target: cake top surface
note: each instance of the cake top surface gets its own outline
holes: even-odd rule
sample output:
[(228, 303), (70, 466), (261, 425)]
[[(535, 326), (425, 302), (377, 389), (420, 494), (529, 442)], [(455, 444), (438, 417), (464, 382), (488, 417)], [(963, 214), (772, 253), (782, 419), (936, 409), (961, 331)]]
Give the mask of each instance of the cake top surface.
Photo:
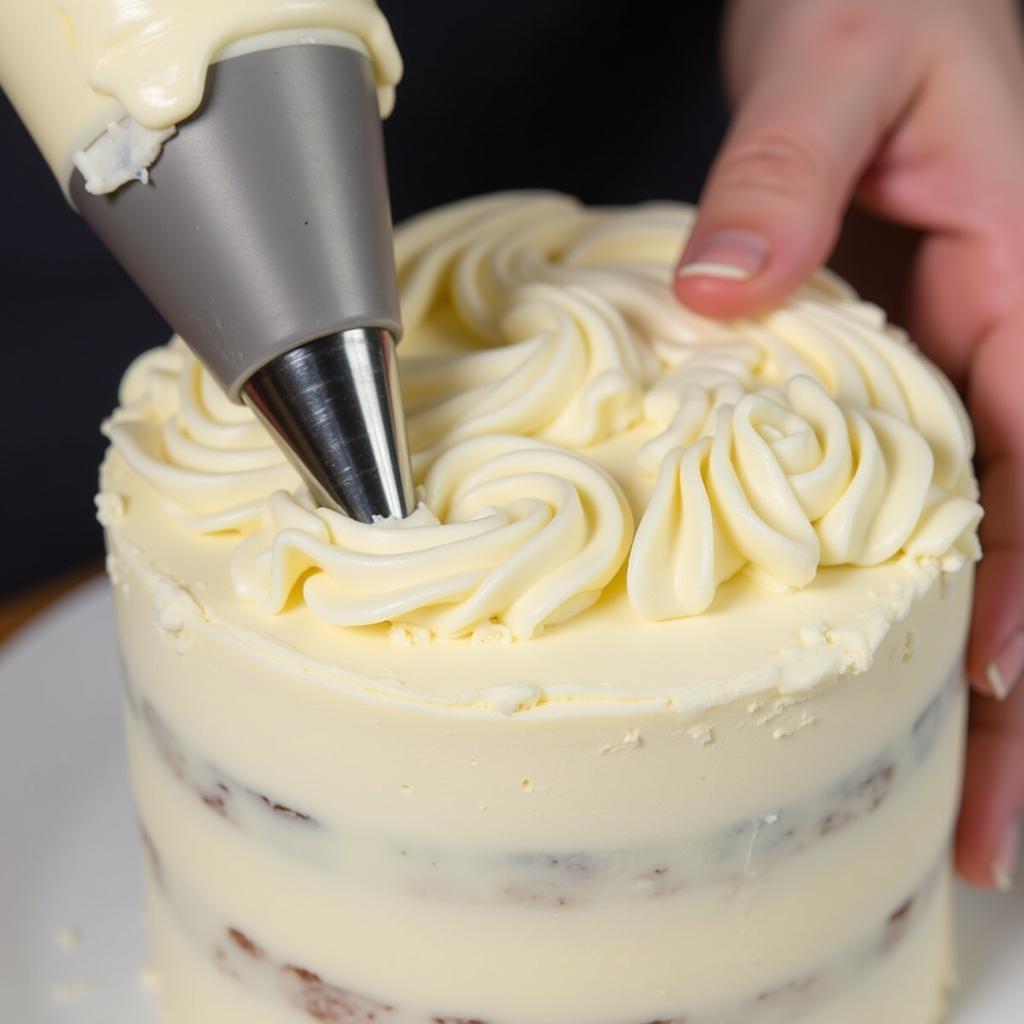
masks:
[[(420, 505), (411, 519), (363, 525), (315, 505), (249, 410), (229, 403), (179, 340), (140, 357), (123, 380), (119, 408), (104, 427), (114, 450), (103, 483), (148, 515), (136, 521), (150, 557), (173, 535), (178, 550), (165, 556), (180, 580), (183, 546), (196, 553), (195, 572), (234, 622), (269, 633), (314, 659), (334, 660), (342, 646), (349, 670), (380, 672), (381, 650), (388, 650), (398, 677), (436, 662), (437, 685), (453, 699), (466, 680), (442, 681), (453, 657), (483, 672), (499, 643), (503, 669), (534, 685), (571, 681), (573, 652), (600, 635), (604, 686), (615, 690), (629, 673), (631, 640), (685, 651), (720, 646), (707, 680), (743, 676), (794, 632), (834, 614), (845, 622), (892, 617), (926, 579), (978, 557), (971, 429), (953, 387), (873, 308), (824, 270), (780, 308), (756, 320), (723, 324), (702, 319), (681, 308), (670, 288), (673, 263), (694, 217), (691, 208), (673, 204), (590, 210), (561, 195), (534, 193), (487, 196), (425, 214), (398, 229), (396, 250), (406, 332), (399, 359)], [(727, 650), (738, 629), (753, 643), (748, 651)]]

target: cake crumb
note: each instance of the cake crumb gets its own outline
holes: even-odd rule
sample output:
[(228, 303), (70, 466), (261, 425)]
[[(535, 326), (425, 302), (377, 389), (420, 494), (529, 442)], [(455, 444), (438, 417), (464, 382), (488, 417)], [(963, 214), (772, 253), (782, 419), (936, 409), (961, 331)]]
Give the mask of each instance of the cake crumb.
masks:
[(75, 1003), (94, 992), (98, 986), (92, 981), (84, 979), (80, 979), (75, 981), (56, 983), (51, 990), (52, 1001), (59, 1005), (67, 1005)]
[(793, 724), (776, 728), (772, 734), (773, 739), (779, 740), (787, 738), (792, 736), (815, 723), (816, 719), (812, 712), (803, 711), (798, 721)]
[(540, 703), (543, 694), (537, 687), (523, 683), (507, 683), (496, 686), (484, 691), (480, 695), (492, 709), (505, 716), (510, 716), (520, 711), (528, 710)]
[(122, 564), (119, 558), (112, 553), (107, 553), (105, 561), (105, 570), (112, 584), (123, 588), (125, 581)]
[(902, 662), (907, 663), (911, 662), (915, 656), (917, 638), (915, 630), (911, 629), (906, 634), (900, 656)]
[(643, 745), (643, 741), (640, 733), (638, 729), (632, 729), (625, 733), (619, 740), (600, 748), (599, 753), (601, 756), (611, 753), (632, 749), (637, 749)]
[(696, 744), (703, 747), (713, 744), (715, 740), (713, 729), (705, 724), (700, 723), (688, 729), (688, 737)]
[(390, 630), (390, 640), (398, 646), (409, 647), (422, 646), (430, 643), (432, 639), (432, 632), (426, 627), (402, 623), (393, 623)]
[(101, 526), (108, 528), (120, 522), (124, 519), (126, 508), (125, 500), (122, 495), (112, 492), (101, 492), (95, 496), (96, 518)]
[(78, 949), (81, 944), (82, 938), (81, 932), (78, 929), (71, 926), (63, 926), (56, 931), (55, 936), (55, 943), (58, 948), (64, 951), (72, 951)]
[(812, 648), (820, 646), (828, 641), (829, 631), (829, 627), (827, 623), (821, 621), (803, 626), (798, 633), (799, 642), (805, 648)]
[(756, 721), (757, 726), (764, 726), (782, 716), (786, 711), (797, 703), (796, 699), (787, 697), (780, 698), (774, 702), (770, 710), (769, 710)]
[(507, 646), (513, 644), (514, 636), (509, 626), (496, 622), (488, 622), (476, 628), (472, 633), (471, 642), (477, 645)]
[(160, 631), (167, 637), (178, 640), (190, 622), (197, 621), (203, 617), (196, 601), (186, 588), (168, 578), (162, 578), (157, 585), (153, 597), (153, 608)]
[(940, 563), (942, 571), (946, 576), (955, 574), (961, 570), (967, 562), (967, 559), (962, 552), (954, 551), (943, 556)]

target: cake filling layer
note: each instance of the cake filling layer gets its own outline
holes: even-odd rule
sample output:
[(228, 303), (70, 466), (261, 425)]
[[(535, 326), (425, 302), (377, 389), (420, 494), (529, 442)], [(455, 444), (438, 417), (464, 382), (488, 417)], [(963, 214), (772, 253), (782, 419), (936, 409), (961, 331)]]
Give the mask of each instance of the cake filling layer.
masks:
[[(203, 926), (184, 915), (155, 853), (150, 868), (155, 900), (182, 939), (198, 951), (210, 950), (209, 959), (220, 974), (264, 1005), (288, 1007), (302, 1016), (331, 1024), (349, 1021), (400, 1024), (523, 1024), (523, 1020), (498, 1009), (485, 1016), (465, 1015), (484, 1012), (479, 1008), (469, 1011), (420, 1010), (379, 994), (361, 992), (289, 960), (253, 936), (229, 924), (213, 935), (206, 934)], [(839, 957), (811, 964), (793, 977), (781, 979), (778, 984), (741, 997), (731, 985), (719, 1008), (676, 1008), (670, 1016), (616, 1020), (606, 1016), (598, 1009), (572, 1019), (572, 1024), (751, 1024), (788, 1024), (792, 1021), (813, 1019), (816, 1011), (828, 1013), (829, 1004), (861, 986), (871, 986), (872, 973), (900, 951), (901, 946), (924, 927), (937, 932), (942, 926), (942, 898), (948, 894), (949, 868), (945, 856), (898, 905), (853, 940)], [(569, 1024), (555, 1018), (537, 1017), (546, 1024)], [(922, 1022), (934, 1020), (931, 1015), (919, 1018)]]
[(883, 805), (897, 787), (912, 784), (916, 773), (927, 762), (941, 736), (948, 733), (952, 713), (963, 714), (964, 684), (958, 669), (930, 699), (901, 740), (802, 804), (777, 804), (771, 810), (683, 842), (678, 839), (660, 846), (631, 846), (625, 841), (608, 850), (563, 848), (469, 853), (464, 847), (412, 836), (360, 835), (349, 822), (323, 820), (291, 798), (268, 795), (218, 770), (211, 761), (188, 750), (149, 701), (129, 695), (129, 712), (135, 723), (128, 742), (140, 772), (149, 757), (136, 747), (145, 744), (167, 772), (210, 812), (259, 842), (338, 876), (368, 867), (376, 884), (429, 899), (486, 904), (530, 904), (555, 907), (667, 897), (699, 885), (736, 884), (767, 871), (810, 846), (852, 827)]

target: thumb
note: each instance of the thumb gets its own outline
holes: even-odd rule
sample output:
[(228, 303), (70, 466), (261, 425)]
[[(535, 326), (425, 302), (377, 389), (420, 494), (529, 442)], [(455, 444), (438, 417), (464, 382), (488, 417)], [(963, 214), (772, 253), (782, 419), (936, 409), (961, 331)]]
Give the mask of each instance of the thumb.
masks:
[(858, 181), (911, 93), (909, 74), (898, 74), (899, 61), (889, 55), (891, 44), (880, 37), (812, 39), (790, 32), (788, 37), (774, 34), (770, 56), (750, 77), (729, 134), (711, 170), (700, 204), (698, 219), (678, 265), (675, 286), (679, 300), (699, 314), (727, 318), (752, 315), (777, 304), (826, 260), (836, 240), (845, 208)]

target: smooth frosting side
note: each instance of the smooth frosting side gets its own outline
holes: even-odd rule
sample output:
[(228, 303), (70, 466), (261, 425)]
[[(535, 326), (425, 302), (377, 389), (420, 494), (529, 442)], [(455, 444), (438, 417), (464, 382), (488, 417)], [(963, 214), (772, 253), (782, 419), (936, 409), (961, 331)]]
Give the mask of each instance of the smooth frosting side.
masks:
[(394, 104), (394, 89), (402, 73), (402, 62), (387, 22), (373, 0), (51, 0), (0, 0), (0, 81), (62, 185), (70, 175), (73, 155), (93, 143), (110, 125), (128, 115), (146, 130), (168, 129), (194, 113), (202, 102), (208, 68), (231, 44), (268, 33), (333, 30), (352, 34), (364, 45), (374, 65), (382, 114), (386, 115)]
[(718, 325), (681, 308), (669, 289), (673, 260), (694, 216), (687, 206), (661, 204), (618, 210), (590, 210), (561, 195), (516, 193), (467, 201), (418, 218), (398, 230), (396, 248), (406, 330), (401, 371), (421, 507), (409, 521), (364, 526), (315, 507), (249, 411), (228, 402), (180, 341), (145, 355), (128, 371), (107, 434), (125, 461), (163, 496), (169, 510), (189, 531), (238, 533), (231, 571), (235, 595), (275, 614), (297, 593), (319, 619), (343, 626), (401, 623), (451, 637), (502, 629), (518, 640), (586, 611), (622, 568), (633, 610), (653, 621), (696, 615), (712, 606), (719, 586), (741, 571), (777, 591), (803, 588), (826, 566), (873, 566), (898, 557), (935, 560), (950, 570), (979, 555), (975, 531), (981, 514), (971, 469), (972, 437), (962, 406), (949, 383), (873, 308), (826, 271), (819, 274), (783, 307), (756, 321)]

